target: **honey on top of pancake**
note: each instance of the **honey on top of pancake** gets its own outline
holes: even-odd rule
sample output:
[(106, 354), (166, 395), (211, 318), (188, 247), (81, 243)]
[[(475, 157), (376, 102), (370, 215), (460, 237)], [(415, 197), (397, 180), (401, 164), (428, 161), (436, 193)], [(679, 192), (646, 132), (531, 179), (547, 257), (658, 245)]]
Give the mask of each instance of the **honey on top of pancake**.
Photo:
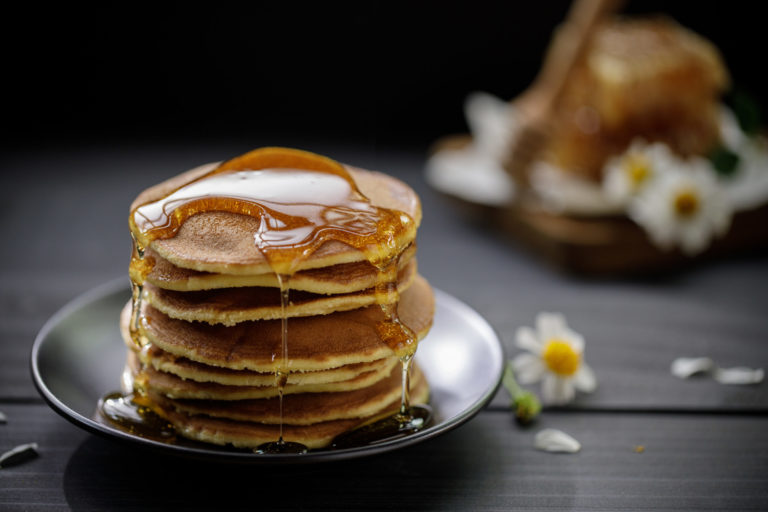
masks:
[[(164, 191), (161, 197), (133, 203), (129, 222), (136, 250), (131, 262), (131, 276), (134, 283), (134, 314), (133, 331), (141, 345), (140, 308), (144, 282), (154, 263), (144, 257), (145, 249), (154, 241), (173, 240), (187, 221), (199, 214), (222, 212), (250, 221), (250, 228), (239, 235), (251, 237), (250, 245), (256, 248), (278, 280), (281, 291), (281, 314), (283, 322), (283, 365), (276, 370), (280, 376), (288, 363), (286, 338), (287, 333), (285, 308), (288, 304), (289, 277), (301, 269), (301, 264), (329, 242), (339, 244), (363, 255), (379, 272), (374, 286), (375, 300), (383, 309), (387, 318), (377, 326), (382, 341), (401, 357), (409, 357), (416, 349), (416, 338), (413, 332), (398, 319), (398, 257), (413, 240), (418, 224), (409, 214), (398, 209), (376, 206), (361, 191), (346, 167), (328, 158), (301, 150), (270, 147), (251, 151)], [(214, 235), (209, 241), (215, 245), (219, 237)]]
[(139, 246), (145, 249), (153, 240), (173, 238), (186, 220), (200, 212), (223, 211), (258, 218), (258, 229), (253, 233), (254, 243), (275, 273), (289, 275), (296, 271), (299, 264), (327, 241), (339, 241), (362, 252), (371, 263), (380, 264), (400, 252), (400, 240), (411, 237), (417, 225), (408, 214), (402, 211), (375, 206), (358, 188), (353, 178), (344, 166), (328, 158), (304, 151), (282, 148), (262, 148), (225, 162), (211, 171), (172, 191), (160, 199), (139, 205), (132, 210), (129, 221), (132, 232)]

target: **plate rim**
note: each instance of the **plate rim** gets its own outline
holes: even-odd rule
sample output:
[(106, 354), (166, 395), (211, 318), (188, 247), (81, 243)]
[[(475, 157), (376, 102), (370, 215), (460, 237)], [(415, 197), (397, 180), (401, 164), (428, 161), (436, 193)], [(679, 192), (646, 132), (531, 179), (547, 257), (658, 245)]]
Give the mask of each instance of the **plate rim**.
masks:
[(39, 367), (39, 354), (52, 330), (71, 314), (113, 294), (129, 290), (124, 276), (103, 283), (84, 292), (70, 300), (50, 317), (42, 326), (35, 339), (30, 353), (29, 366), (34, 385), (49, 407), (73, 424), (93, 434), (133, 445), (137, 445), (157, 451), (184, 457), (213, 461), (252, 464), (292, 463), (301, 464), (365, 457), (402, 448), (428, 440), (461, 426), (477, 414), (490, 402), (500, 386), (504, 367), (504, 354), (500, 336), (491, 324), (473, 308), (457, 298), (433, 286), (436, 301), (449, 307), (463, 309), (470, 314), (473, 326), (481, 326), (496, 343), (488, 344), (498, 357), (495, 377), (489, 386), (475, 402), (450, 419), (427, 428), (413, 435), (368, 446), (312, 452), (304, 454), (258, 454), (248, 451), (228, 451), (226, 446), (211, 445), (218, 449), (169, 444), (128, 433), (101, 423), (74, 410), (48, 388)]

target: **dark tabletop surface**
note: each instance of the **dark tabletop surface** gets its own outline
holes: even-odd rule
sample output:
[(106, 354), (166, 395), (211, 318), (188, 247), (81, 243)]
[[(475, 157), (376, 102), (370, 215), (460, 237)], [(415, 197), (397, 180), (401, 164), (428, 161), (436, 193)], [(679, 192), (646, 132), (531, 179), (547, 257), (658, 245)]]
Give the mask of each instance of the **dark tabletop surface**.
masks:
[[(3, 241), (0, 263), (0, 406), (8, 421), (0, 426), (0, 452), (29, 441), (39, 443), (39, 458), (0, 471), (0, 510), (165, 510), (172, 506), (188, 509), (467, 510), (768, 510), (768, 385), (723, 386), (708, 378), (680, 380), (670, 376), (670, 362), (680, 356), (710, 356), (722, 366), (768, 367), (768, 259), (763, 255), (751, 255), (699, 265), (654, 278), (591, 281), (562, 275), (540, 265), (502, 235), (466, 217), (424, 184), (424, 151), (263, 140), (242, 143), (184, 143), (131, 146), (55, 147), (7, 152), (0, 159), (0, 235)], [(36, 391), (29, 373), (29, 353), (36, 334), (46, 320), (72, 298), (104, 282), (126, 274), (130, 245), (127, 230), (127, 206), (141, 189), (188, 168), (276, 142), (322, 152), (341, 161), (394, 174), (411, 184), (423, 198), (424, 220), (419, 233), (419, 268), (433, 285), (461, 299), (481, 313), (500, 334), (509, 357), (515, 356), (514, 333), (519, 326), (532, 325), (539, 311), (560, 311), (587, 341), (586, 357), (598, 377), (599, 388), (563, 409), (545, 411), (533, 428), (521, 429), (513, 421), (504, 389), (481, 414), (454, 431), (406, 449), (358, 460), (289, 468), (231, 466), (186, 460), (129, 447), (86, 433), (51, 411)], [(556, 455), (533, 449), (534, 433), (547, 426), (564, 430), (583, 443), (580, 454)]]

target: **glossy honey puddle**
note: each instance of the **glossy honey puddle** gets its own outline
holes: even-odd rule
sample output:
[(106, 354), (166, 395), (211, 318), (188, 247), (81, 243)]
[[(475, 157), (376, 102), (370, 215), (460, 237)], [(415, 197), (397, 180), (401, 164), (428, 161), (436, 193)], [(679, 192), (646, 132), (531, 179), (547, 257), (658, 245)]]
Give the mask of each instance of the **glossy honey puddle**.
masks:
[[(398, 412), (341, 435), (330, 446), (337, 448), (362, 446), (400, 437), (419, 431), (429, 424), (431, 412), (427, 406), (411, 406), (409, 396), (409, 370), (417, 344), (416, 335), (398, 318), (397, 261), (402, 249), (397, 243), (408, 231), (415, 229), (414, 222), (406, 213), (375, 206), (361, 193), (345, 168), (336, 162), (312, 155), (316, 159), (309, 162), (311, 169), (274, 167), (251, 170), (248, 154), (228, 162), (157, 201), (142, 205), (131, 212), (130, 221), (134, 244), (131, 265), (133, 284), (131, 335), (138, 347), (145, 347), (148, 342), (142, 332), (146, 321), (141, 314), (142, 283), (152, 268), (153, 261), (144, 257), (144, 251), (152, 241), (174, 237), (188, 217), (202, 212), (222, 211), (251, 216), (259, 220), (259, 226), (254, 235), (254, 244), (278, 279), (280, 286), (282, 332), (280, 353), (273, 354), (275, 377), (280, 409), (280, 433), (277, 440), (258, 447), (256, 453), (302, 453), (308, 450), (302, 445), (283, 440), (283, 392), (290, 369), (290, 329), (285, 310), (290, 297), (290, 278), (312, 254), (326, 242), (332, 240), (340, 241), (358, 250), (379, 271), (374, 294), (386, 318), (376, 326), (380, 339), (400, 357), (402, 368), (401, 404)], [(145, 398), (138, 396), (132, 400), (123, 396), (107, 396), (101, 403), (102, 414), (112, 422), (141, 436), (152, 425), (166, 425), (145, 403)], [(284, 151), (301, 162), (303, 152), (273, 149), (277, 153)], [(148, 432), (152, 439), (173, 438)]]

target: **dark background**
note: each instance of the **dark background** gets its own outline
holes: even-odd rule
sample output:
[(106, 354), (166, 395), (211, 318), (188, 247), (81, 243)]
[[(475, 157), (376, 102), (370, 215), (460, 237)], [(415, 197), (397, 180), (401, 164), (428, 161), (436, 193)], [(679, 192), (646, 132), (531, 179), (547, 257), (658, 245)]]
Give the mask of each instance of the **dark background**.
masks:
[[(358, 2), (291, 1), (238, 3), (220, 2), (185, 2), (175, 3), (109, 2), (87, 5), (29, 3), (4, 16), (1, 40), (4, 55), (4, 148), (134, 141), (198, 140), (230, 138), (293, 142), (296, 137), (315, 137), (334, 143), (353, 143), (364, 146), (407, 145), (424, 147), (442, 135), (466, 130), (461, 104), (469, 91), (484, 90), (508, 99), (522, 91), (535, 75), (552, 29), (565, 15), (569, 2), (546, 0), (519, 2), (468, 1)], [(659, 2), (627, 1), (624, 12), (643, 13), (663, 11), (719, 45), (736, 84), (763, 105), (768, 84), (764, 71), (764, 19), (758, 15), (762, 2), (739, 1)]]

